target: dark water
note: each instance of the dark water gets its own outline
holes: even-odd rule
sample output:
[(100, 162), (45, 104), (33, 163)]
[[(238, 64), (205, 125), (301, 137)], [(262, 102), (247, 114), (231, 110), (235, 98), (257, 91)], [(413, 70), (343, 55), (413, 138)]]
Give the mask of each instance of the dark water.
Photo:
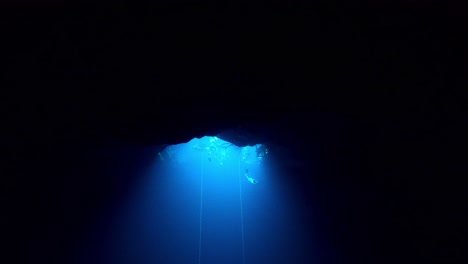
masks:
[[(268, 156), (263, 152), (259, 153), (255, 147), (240, 148), (213, 138), (206, 137), (201, 139), (195, 139), (186, 144), (171, 146), (160, 152), (149, 169), (143, 172), (141, 178), (119, 202), (108, 216), (97, 221), (92, 232), (82, 249), (79, 263), (215, 263), (232, 264), (255, 263), (313, 263), (315, 258), (313, 240), (306, 226), (305, 220), (300, 217), (293, 193), (281, 184), (281, 176), (269, 167)], [(255, 179), (254, 184), (247, 178)]]

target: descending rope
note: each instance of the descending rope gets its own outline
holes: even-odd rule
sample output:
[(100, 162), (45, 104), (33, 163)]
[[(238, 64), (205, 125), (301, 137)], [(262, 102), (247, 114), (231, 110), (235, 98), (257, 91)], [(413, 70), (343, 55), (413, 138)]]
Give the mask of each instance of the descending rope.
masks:
[(244, 230), (243, 210), (242, 195), (242, 186), (240, 166), (240, 158), (239, 160), (238, 169), (239, 187), (240, 206), (241, 224), (241, 228), (242, 246), (242, 263), (245, 264), (245, 255)]
[(198, 264), (201, 264), (201, 246), (202, 238), (201, 240), (202, 230), (202, 217), (203, 199), (203, 172), (204, 174), (203, 167), (203, 151), (202, 154), (201, 168), (200, 187), (200, 210), (199, 229), (199, 247), (198, 260)]

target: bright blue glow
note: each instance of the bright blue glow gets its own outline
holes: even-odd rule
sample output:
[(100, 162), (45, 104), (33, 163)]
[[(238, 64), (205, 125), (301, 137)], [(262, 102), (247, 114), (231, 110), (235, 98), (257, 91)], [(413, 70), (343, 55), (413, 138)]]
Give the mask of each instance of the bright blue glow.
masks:
[[(268, 153), (268, 149), (261, 143), (253, 146), (237, 147), (231, 143), (215, 137), (206, 136), (200, 139), (196, 138), (184, 144), (175, 145), (166, 147), (158, 156), (160, 162), (171, 167), (183, 170), (183, 174), (192, 175), (200, 178), (200, 183), (193, 187), (200, 189), (199, 212), (199, 232), (198, 263), (227, 263), (228, 259), (237, 263), (245, 264), (245, 254), (244, 211), (243, 192), (251, 192), (252, 189), (242, 188), (242, 184), (257, 184), (260, 179), (265, 180), (262, 167), (264, 158)], [(226, 241), (218, 241), (219, 233), (224, 235), (228, 244), (232, 244), (231, 248), (218, 258), (209, 258), (213, 254), (221, 252), (218, 247), (220, 243), (226, 243)], [(228, 231), (219, 228), (220, 222), (227, 225)], [(200, 175), (192, 173), (196, 166), (200, 171)], [(229, 212), (223, 212), (226, 208), (230, 208)], [(225, 217), (220, 217), (220, 212)], [(218, 219), (214, 223), (212, 219)]]
[(151, 157), (155, 160), (147, 170), (131, 176), (134, 181), (120, 196), (108, 218), (104, 218), (94, 230), (101, 230), (88, 239), (89, 244), (79, 263), (111, 263), (116, 264), (131, 263), (144, 264), (148, 263), (197, 264), (237, 264), (260, 263), (278, 264), (295, 263), (318, 263), (311, 261), (302, 261), (306, 255), (310, 253), (310, 242), (301, 236), (306, 233), (298, 213), (298, 202), (292, 199), (292, 194), (282, 182), (295, 178), (271, 169), (269, 157), (276, 153), (269, 153), (265, 145), (239, 147), (216, 137), (204, 137), (194, 139), (184, 144), (172, 145), (159, 152), (152, 152)]
[[(268, 150), (265, 145), (259, 144), (252, 146), (238, 147), (229, 142), (223, 140), (216, 137), (205, 136), (205, 137), (199, 139), (195, 138), (188, 142), (188, 143), (170, 146), (166, 147), (162, 152), (158, 153), (158, 155), (160, 162), (166, 163), (178, 166), (184, 165), (188, 162), (188, 158), (203, 154), (206, 160), (206, 166), (219, 169), (225, 168), (226, 169), (236, 161), (240, 167), (245, 180), (253, 184), (258, 184), (258, 178), (261, 174), (258, 173), (264, 157), (268, 154)], [(255, 176), (250, 172), (256, 171)]]

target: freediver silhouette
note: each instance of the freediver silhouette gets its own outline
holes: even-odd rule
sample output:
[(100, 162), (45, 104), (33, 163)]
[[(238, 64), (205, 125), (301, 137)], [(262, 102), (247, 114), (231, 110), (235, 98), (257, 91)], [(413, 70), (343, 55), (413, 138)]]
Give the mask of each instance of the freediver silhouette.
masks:
[(245, 169), (245, 176), (249, 182), (253, 184), (257, 184), (257, 181), (251, 177), (250, 178), (248, 169)]

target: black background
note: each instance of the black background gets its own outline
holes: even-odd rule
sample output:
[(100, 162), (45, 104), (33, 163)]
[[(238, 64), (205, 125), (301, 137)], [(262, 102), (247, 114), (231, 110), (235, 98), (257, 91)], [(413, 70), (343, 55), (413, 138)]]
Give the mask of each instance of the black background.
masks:
[[(456, 1), (435, 4), (429, 1), (411, 1), (387, 3), (383, 1), (236, 1), (166, 1), (63, 2), (57, 1), (2, 3), (2, 33), (1, 172), (2, 202), (1, 225), (5, 263), (33, 262), (52, 263), (74, 258), (70, 249), (95, 216), (115, 204), (140, 169), (150, 163), (155, 152), (144, 147), (185, 142), (196, 136), (215, 135), (227, 129), (241, 129), (244, 143), (264, 141), (279, 149), (288, 148), (288, 157), (281, 156), (302, 165), (289, 167), (294, 178), (289, 179), (305, 203), (321, 209), (320, 225), (324, 263), (449, 263), (464, 259), (466, 252), (466, 202), (462, 180), (466, 175), (465, 149), (466, 118), (461, 109), (466, 87), (466, 6)], [(310, 163), (320, 164), (320, 173), (312, 176)]]

